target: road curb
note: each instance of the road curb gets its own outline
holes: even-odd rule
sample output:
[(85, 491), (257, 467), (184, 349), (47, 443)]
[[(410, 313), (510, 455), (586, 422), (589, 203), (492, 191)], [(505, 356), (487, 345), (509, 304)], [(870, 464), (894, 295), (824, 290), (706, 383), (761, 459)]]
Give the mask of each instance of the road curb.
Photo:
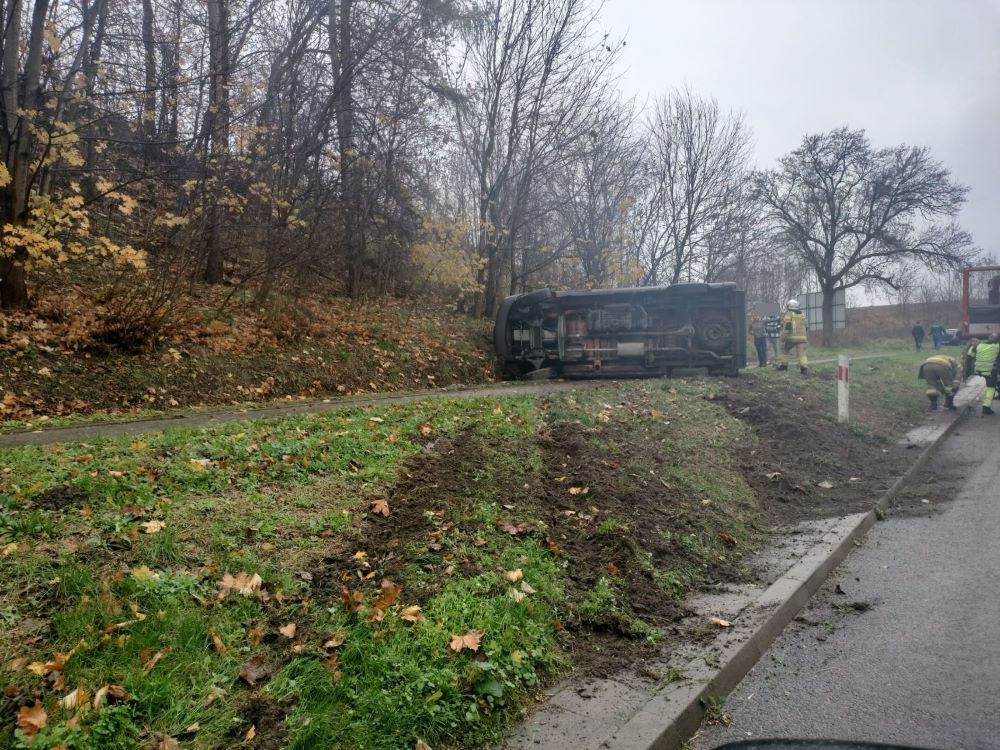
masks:
[(966, 406), (922, 451), (910, 468), (893, 483), (869, 512), (846, 517), (757, 599), (752, 609), (763, 617), (750, 633), (720, 635), (718, 666), (707, 670), (703, 659), (695, 659), (683, 670), (690, 680), (670, 687), (651, 698), (625, 723), (600, 744), (601, 748), (620, 750), (645, 748), (663, 750), (678, 748), (699, 729), (706, 709), (735, 688), (833, 571), (879, 519), (884, 518), (892, 500), (933, 455), (941, 444), (956, 428), (973, 406)]

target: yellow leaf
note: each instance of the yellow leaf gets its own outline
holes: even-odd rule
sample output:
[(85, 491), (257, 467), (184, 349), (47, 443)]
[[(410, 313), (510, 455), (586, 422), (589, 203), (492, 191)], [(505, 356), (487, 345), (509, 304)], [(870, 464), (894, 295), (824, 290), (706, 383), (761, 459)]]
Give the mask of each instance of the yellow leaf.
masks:
[(73, 710), (87, 703), (89, 697), (82, 687), (78, 687), (63, 698), (60, 702), (61, 706), (66, 709)]
[(418, 605), (413, 605), (403, 609), (400, 615), (400, 619), (408, 622), (415, 623), (420, 621), (424, 618), (421, 613), (421, 607)]
[(142, 565), (131, 570), (131, 576), (137, 580), (157, 580), (160, 578), (160, 574), (152, 570), (147, 565)]

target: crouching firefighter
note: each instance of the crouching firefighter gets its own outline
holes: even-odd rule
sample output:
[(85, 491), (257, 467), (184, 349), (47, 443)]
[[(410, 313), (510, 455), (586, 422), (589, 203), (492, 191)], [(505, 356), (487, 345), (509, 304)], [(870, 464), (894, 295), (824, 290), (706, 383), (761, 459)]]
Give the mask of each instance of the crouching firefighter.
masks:
[(920, 367), (918, 373), (918, 379), (923, 379), (927, 385), (926, 394), (930, 402), (930, 407), (933, 411), (938, 408), (939, 395), (944, 395), (946, 409), (955, 410), (954, 398), (959, 388), (961, 378), (959, 361), (947, 355), (935, 355), (928, 358)]
[(997, 389), (998, 373), (998, 367), (1000, 367), (1000, 335), (994, 333), (989, 336), (988, 341), (975, 343), (968, 351), (967, 358), (967, 369), (985, 378), (986, 382), (986, 389), (983, 397), (982, 408), (982, 415), (993, 415), (992, 404)]
[[(781, 319), (782, 326), (781, 337), (781, 343), (784, 356), (788, 357), (790, 351), (794, 349), (799, 363), (800, 371), (804, 376), (808, 371), (808, 362), (806, 351), (808, 336), (808, 322), (806, 316), (802, 313), (798, 300), (793, 299), (788, 302), (786, 310)], [(787, 364), (783, 360), (777, 368), (782, 370), (787, 369)]]

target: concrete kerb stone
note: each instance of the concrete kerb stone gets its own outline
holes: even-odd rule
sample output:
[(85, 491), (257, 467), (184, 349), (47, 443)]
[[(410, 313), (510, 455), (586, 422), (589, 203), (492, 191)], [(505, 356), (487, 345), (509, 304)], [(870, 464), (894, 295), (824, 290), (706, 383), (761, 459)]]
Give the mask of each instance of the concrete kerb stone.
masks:
[(834, 570), (879, 519), (884, 518), (891, 501), (907, 483), (929, 460), (943, 441), (956, 429), (960, 420), (972, 409), (970, 404), (957, 413), (947, 426), (923, 449), (915, 462), (881, 497), (870, 512), (846, 517), (801, 559), (758, 598), (754, 608), (764, 615), (748, 637), (735, 636), (722, 642), (718, 669), (711, 675), (706, 677), (704, 659), (693, 660), (684, 671), (691, 679), (683, 684), (669, 687), (649, 700), (623, 725), (600, 743), (600, 748), (638, 750), (643, 748), (669, 750), (678, 747), (698, 730), (707, 706), (733, 690)]

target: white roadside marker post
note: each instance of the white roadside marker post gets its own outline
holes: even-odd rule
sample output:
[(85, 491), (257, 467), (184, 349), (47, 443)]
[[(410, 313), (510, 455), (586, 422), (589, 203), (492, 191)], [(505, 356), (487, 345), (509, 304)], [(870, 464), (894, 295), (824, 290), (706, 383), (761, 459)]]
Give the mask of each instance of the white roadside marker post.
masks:
[(838, 408), (838, 422), (843, 423), (849, 422), (849, 357), (845, 355), (838, 355), (837, 380)]

